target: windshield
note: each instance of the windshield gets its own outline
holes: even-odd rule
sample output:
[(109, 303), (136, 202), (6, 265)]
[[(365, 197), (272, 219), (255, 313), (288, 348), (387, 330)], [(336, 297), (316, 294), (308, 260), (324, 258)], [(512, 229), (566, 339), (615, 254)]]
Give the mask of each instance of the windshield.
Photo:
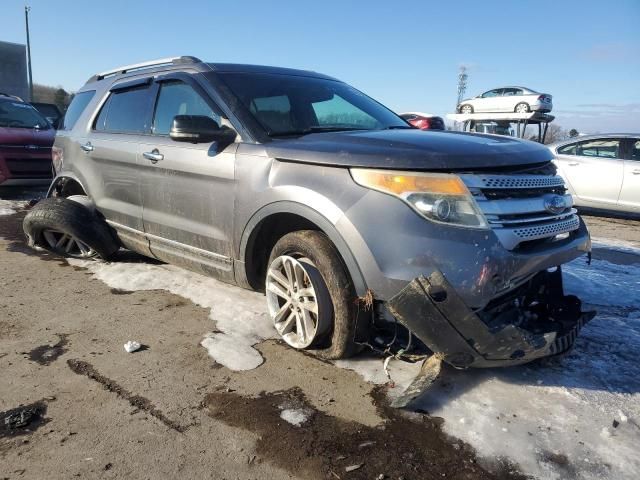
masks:
[(49, 129), (49, 123), (35, 108), (28, 104), (15, 101), (0, 101), (0, 127), (15, 128), (26, 128)]
[(270, 136), (301, 135), (318, 132), (402, 128), (413, 128), (394, 113), (349, 85), (338, 81), (301, 76), (260, 73), (220, 73), (219, 75), (242, 104)]

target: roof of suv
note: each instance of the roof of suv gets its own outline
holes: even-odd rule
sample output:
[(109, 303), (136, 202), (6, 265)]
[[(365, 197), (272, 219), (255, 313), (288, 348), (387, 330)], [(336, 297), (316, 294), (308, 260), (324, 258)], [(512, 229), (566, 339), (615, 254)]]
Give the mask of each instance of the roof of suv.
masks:
[(331, 80), (336, 80), (335, 78), (315, 72), (303, 70), (279, 67), (255, 65), (243, 64), (221, 63), (206, 63), (195, 57), (191, 56), (181, 56), (154, 60), (136, 64), (118, 67), (107, 71), (95, 74), (87, 80), (87, 84), (102, 80), (108, 77), (117, 77), (129, 74), (140, 73), (154, 73), (161, 70), (179, 70), (185, 66), (194, 67), (203, 72), (209, 71), (220, 72), (253, 73), (258, 73), (288, 75), (292, 75), (326, 79)]

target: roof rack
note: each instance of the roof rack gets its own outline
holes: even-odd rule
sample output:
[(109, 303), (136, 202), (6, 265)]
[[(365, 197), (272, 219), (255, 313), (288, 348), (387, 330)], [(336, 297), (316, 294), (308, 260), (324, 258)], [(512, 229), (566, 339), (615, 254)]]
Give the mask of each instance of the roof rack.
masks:
[(135, 64), (127, 65), (93, 75), (89, 80), (90, 81), (101, 80), (109, 76), (131, 72), (161, 66), (185, 64), (201, 63), (201, 60), (192, 56), (180, 56), (178, 57), (169, 57)]

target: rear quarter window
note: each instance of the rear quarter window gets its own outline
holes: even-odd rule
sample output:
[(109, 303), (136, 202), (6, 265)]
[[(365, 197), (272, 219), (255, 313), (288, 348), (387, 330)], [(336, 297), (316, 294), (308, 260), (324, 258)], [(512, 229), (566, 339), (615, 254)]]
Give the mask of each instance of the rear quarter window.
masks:
[(94, 91), (85, 91), (75, 95), (68, 108), (64, 116), (61, 128), (63, 130), (69, 130), (73, 129), (79, 118), (86, 108), (88, 104), (92, 99), (96, 92)]

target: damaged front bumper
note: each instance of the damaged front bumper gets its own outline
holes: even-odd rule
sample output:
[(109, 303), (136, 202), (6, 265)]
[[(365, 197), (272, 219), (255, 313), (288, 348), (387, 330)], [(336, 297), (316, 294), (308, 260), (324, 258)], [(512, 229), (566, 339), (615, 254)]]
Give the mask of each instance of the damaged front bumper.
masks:
[(494, 301), (481, 311), (471, 311), (440, 271), (436, 271), (427, 278), (421, 276), (416, 278), (386, 303), (387, 308), (395, 318), (426, 345), (433, 352), (442, 356), (446, 362), (457, 368), (506, 366), (526, 363), (538, 358), (559, 355), (571, 349), (581, 328), (595, 316), (595, 312), (581, 312), (581, 302), (576, 296), (564, 296), (561, 271), (559, 266), (554, 272), (542, 271), (525, 284)]

